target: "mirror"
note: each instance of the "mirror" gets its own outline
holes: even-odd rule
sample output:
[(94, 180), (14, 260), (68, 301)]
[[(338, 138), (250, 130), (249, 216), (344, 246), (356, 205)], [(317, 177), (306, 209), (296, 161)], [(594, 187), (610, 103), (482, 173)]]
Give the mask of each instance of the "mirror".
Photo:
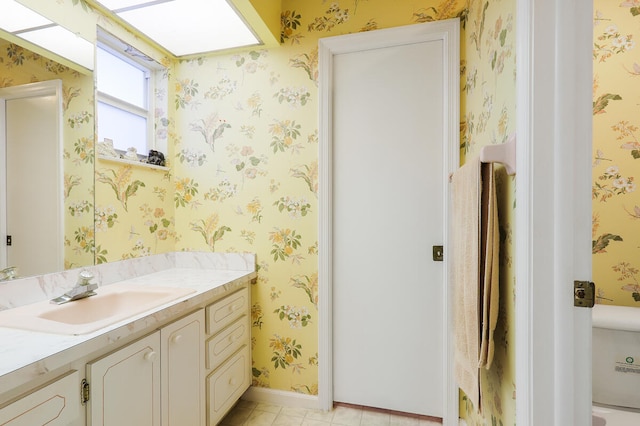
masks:
[[(94, 142), (95, 138), (94, 111), (94, 82), (93, 75), (90, 71), (81, 72), (48, 58), (17, 44), (15, 40), (0, 39), (0, 89), (31, 84), (37, 82), (60, 80), (62, 88), (60, 105), (62, 116), (59, 132), (61, 141), (60, 158), (47, 158), (51, 162), (60, 164), (61, 191), (56, 197), (61, 207), (62, 219), (58, 232), (61, 236), (62, 256), (56, 264), (61, 269), (75, 268), (94, 264), (94, 254), (93, 250), (95, 238), (94, 223)], [(55, 272), (56, 270), (36, 271), (29, 265), (15, 265), (7, 264), (7, 250), (11, 250), (11, 246), (5, 246), (4, 241), (0, 241), (0, 269), (10, 266), (18, 266), (17, 276)], [(4, 139), (6, 143), (0, 143), (0, 160), (0, 172), (4, 176), (6, 172), (6, 164), (7, 126), (0, 126), (0, 139)], [(40, 219), (52, 215), (57, 207), (48, 205), (37, 209)], [(40, 174), (44, 173), (34, 160), (21, 168), (29, 167), (29, 173)], [(6, 202), (1, 197), (0, 202), (0, 218), (6, 217)], [(29, 155), (36, 157), (44, 154), (44, 149), (32, 148)], [(7, 99), (0, 97), (0, 107), (6, 106)], [(27, 212), (20, 212), (19, 218), (28, 218)], [(19, 244), (15, 235), (11, 244)], [(27, 229), (34, 219), (27, 219)], [(12, 182), (8, 176), (6, 185), (11, 186)], [(5, 188), (1, 188), (0, 193), (6, 194)], [(6, 229), (7, 234), (11, 234), (11, 229)], [(58, 269), (52, 265), (47, 269)], [(58, 179), (55, 175), (50, 179)]]

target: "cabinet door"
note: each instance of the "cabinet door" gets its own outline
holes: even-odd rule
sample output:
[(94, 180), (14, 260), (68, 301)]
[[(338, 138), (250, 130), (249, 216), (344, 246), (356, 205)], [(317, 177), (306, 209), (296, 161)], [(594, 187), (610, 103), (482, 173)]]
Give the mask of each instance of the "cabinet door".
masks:
[(87, 418), (89, 426), (160, 426), (160, 332), (156, 332), (87, 365), (87, 375), (90, 385), (91, 393), (89, 401)]
[(80, 396), (79, 392), (80, 380), (78, 371), (74, 371), (36, 390), (32, 391), (0, 409), (0, 425), (13, 426), (53, 425), (63, 426), (84, 424), (80, 402)]
[(202, 309), (161, 329), (162, 403), (162, 426), (204, 426), (205, 407), (204, 402), (204, 312)]

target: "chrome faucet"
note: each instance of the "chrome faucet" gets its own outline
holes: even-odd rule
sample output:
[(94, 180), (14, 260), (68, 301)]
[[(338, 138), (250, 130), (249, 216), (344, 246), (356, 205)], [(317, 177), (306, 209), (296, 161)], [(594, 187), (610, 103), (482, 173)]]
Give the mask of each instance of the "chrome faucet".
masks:
[(79, 275), (77, 284), (70, 290), (64, 294), (51, 300), (50, 303), (58, 305), (96, 295), (95, 291), (98, 287), (98, 283), (89, 283), (94, 277), (92, 273), (87, 270), (82, 270)]

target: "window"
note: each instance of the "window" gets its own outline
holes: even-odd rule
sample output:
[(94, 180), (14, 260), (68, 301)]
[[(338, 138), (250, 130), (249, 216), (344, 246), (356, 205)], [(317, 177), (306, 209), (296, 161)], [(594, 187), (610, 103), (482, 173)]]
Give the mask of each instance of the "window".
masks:
[(152, 69), (103, 43), (99, 43), (97, 48), (96, 65), (97, 89), (97, 128), (99, 141), (112, 140), (115, 150), (126, 151), (131, 147), (136, 148), (137, 153), (144, 156), (149, 150), (154, 148), (152, 137), (153, 132), (152, 81)]

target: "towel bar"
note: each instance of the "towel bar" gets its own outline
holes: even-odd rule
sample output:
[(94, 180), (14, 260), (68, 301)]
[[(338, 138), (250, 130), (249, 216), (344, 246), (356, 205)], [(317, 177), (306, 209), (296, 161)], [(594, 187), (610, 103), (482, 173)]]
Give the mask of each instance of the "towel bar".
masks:
[(480, 161), (484, 163), (495, 163), (495, 162), (504, 164), (506, 171), (508, 175), (514, 175), (516, 172), (516, 157), (515, 153), (516, 147), (516, 137), (514, 133), (505, 144), (490, 145), (482, 147), (480, 154)]

